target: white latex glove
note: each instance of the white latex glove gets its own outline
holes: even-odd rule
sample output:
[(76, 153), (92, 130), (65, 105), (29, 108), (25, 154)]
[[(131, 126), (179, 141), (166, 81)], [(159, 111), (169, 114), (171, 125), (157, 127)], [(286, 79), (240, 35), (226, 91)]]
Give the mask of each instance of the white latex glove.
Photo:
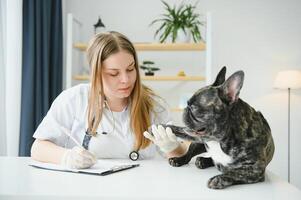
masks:
[(157, 128), (154, 124), (152, 127), (152, 131), (153, 135), (146, 131), (143, 133), (145, 137), (152, 141), (152, 142), (156, 145), (165, 153), (169, 153), (176, 149), (180, 144), (177, 140), (176, 136), (174, 134), (171, 129), (172, 128), (167, 127), (166, 129), (161, 125), (160, 124)]
[(92, 153), (85, 149), (77, 146), (76, 146), (71, 149), (68, 149), (64, 154), (61, 161), (61, 165), (62, 165), (69, 168), (77, 169), (81, 169), (88, 168), (95, 164), (97, 161), (96, 157)]

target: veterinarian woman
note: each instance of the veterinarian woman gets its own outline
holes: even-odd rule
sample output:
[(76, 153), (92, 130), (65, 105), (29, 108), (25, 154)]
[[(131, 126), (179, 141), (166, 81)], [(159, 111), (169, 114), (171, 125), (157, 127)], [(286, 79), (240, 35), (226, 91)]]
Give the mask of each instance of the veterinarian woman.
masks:
[[(158, 97), (148, 88), (141, 83), (137, 57), (133, 44), (122, 34), (115, 32), (107, 32), (109, 33), (97, 34), (90, 42), (87, 51), (87, 56), (91, 71), (91, 79), (90, 84), (81, 84), (64, 91), (56, 98), (47, 114), (38, 127), (33, 136), (36, 139), (31, 148), (31, 155), (33, 159), (44, 162), (59, 164), (73, 168), (87, 168), (95, 164), (97, 158), (129, 158), (133, 160), (154, 157), (156, 153), (156, 146), (143, 136), (143, 132), (147, 130), (152, 124), (164, 124), (169, 122), (169, 117), (168, 112)], [(165, 131), (161, 131), (162, 139), (156, 144), (159, 148), (168, 157), (178, 156), (184, 153), (185, 146), (175, 140), (175, 136), (171, 133)]]

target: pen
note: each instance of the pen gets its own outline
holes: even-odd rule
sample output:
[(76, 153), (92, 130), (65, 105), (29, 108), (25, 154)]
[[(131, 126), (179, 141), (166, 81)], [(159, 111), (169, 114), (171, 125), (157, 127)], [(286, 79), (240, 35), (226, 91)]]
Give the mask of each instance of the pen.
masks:
[(129, 169), (134, 168), (140, 166), (140, 164), (131, 164), (127, 165), (123, 165), (114, 167), (109, 170), (105, 171), (99, 174), (103, 176), (112, 174), (118, 172)]
[(66, 128), (65, 127), (60, 125), (56, 120), (52, 120), (52, 122), (62, 130), (62, 132), (70, 138), (71, 138), (72, 141), (78, 146), (84, 149), (80, 143), (71, 135), (71, 131)]

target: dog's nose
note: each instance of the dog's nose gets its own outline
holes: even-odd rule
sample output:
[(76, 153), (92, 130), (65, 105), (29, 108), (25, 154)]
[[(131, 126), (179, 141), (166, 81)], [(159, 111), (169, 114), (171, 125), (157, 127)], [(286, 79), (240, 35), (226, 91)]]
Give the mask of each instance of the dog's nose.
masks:
[(188, 99), (187, 103), (187, 107), (190, 107), (191, 105), (191, 103)]
[(192, 111), (192, 107), (188, 105), (187, 104), (186, 110), (187, 108), (186, 112), (187, 110), (190, 114)]
[(187, 107), (190, 111), (192, 109), (192, 105), (188, 100), (187, 105)]

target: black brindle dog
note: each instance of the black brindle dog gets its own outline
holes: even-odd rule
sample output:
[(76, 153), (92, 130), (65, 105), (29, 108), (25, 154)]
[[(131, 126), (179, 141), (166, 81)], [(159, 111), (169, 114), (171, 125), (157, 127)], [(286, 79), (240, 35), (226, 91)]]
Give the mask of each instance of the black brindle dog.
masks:
[(221, 189), (231, 185), (261, 182), (265, 180), (265, 169), (273, 157), (274, 151), (274, 144), (269, 125), (261, 113), (256, 111), (249, 105), (238, 97), (241, 88), (243, 84), (244, 76), (243, 71), (239, 71), (231, 75), (225, 82), (226, 67), (223, 67), (212, 85), (199, 89), (189, 100), (183, 114), (183, 120), (186, 127), (169, 126), (178, 137), (192, 141), (187, 153), (181, 157), (170, 158), (169, 163), (173, 166), (177, 167), (186, 164), (196, 155), (201, 154), (196, 160), (196, 167), (203, 169), (215, 165), (222, 174), (212, 177), (208, 182), (208, 188)]

